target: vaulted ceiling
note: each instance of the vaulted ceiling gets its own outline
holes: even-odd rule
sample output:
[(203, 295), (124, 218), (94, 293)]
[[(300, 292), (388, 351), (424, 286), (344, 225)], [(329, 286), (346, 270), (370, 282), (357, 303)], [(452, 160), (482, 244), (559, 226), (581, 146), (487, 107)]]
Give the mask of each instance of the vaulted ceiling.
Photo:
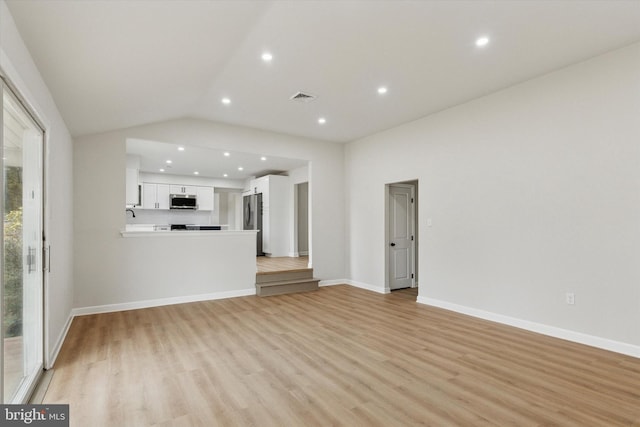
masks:
[[(8, 0), (9, 9), (72, 134), (77, 136), (175, 118), (195, 117), (330, 141), (350, 141), (447, 108), (640, 40), (640, 1), (480, 1), (224, 1), (184, 0), (162, 1), (137, 0), (117, 1), (93, 0), (22, 1)], [(307, 102), (289, 100), (299, 90), (317, 97)], [(484, 36), (490, 40), (484, 47), (475, 46), (476, 39)], [(261, 58), (266, 51), (273, 56), (268, 63)], [(384, 85), (387, 93), (377, 93)]]

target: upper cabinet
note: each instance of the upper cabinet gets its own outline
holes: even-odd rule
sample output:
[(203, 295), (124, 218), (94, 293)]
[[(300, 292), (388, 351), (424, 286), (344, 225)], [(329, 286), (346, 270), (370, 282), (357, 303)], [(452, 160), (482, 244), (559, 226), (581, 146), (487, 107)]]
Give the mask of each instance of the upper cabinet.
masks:
[(139, 176), (138, 169), (132, 168), (126, 168), (126, 200), (125, 204), (128, 206), (139, 206), (141, 202), (140, 198), (139, 183)]
[(199, 186), (194, 188), (196, 188), (197, 201), (198, 209), (196, 210), (203, 211), (214, 211), (214, 187), (207, 187)]
[(198, 187), (196, 186), (190, 186), (178, 184), (173, 184), (171, 185), (170, 186), (170, 194), (176, 194), (193, 195), (197, 194), (197, 191)]
[(249, 186), (249, 190), (242, 194), (250, 194), (263, 194), (263, 199), (266, 199), (265, 194), (268, 193), (269, 187), (269, 177), (274, 175), (264, 176), (259, 178), (250, 180)]
[(210, 186), (192, 186), (177, 184), (168, 184), (148, 183), (146, 182), (142, 184), (142, 209), (170, 209), (170, 194), (196, 195), (197, 201), (198, 211), (214, 211), (214, 187)]
[(169, 202), (170, 186), (166, 184), (143, 183), (142, 188), (142, 209), (169, 209)]

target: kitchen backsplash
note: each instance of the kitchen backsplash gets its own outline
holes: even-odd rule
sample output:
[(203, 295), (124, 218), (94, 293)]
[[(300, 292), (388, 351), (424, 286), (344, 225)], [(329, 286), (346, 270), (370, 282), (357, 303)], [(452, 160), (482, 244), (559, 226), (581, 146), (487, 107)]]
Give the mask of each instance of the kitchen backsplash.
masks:
[(188, 224), (207, 225), (211, 224), (218, 225), (218, 215), (216, 211), (205, 211), (201, 212), (195, 211), (163, 210), (151, 210), (135, 209), (136, 218), (133, 218), (131, 212), (126, 212), (126, 224)]

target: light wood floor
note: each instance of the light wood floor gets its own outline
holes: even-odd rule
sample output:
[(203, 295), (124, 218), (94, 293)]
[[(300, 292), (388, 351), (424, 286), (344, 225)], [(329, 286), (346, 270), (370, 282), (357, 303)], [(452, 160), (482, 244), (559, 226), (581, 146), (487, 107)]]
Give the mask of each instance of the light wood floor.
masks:
[(258, 274), (263, 273), (287, 271), (303, 269), (307, 269), (309, 260), (308, 256), (294, 257), (271, 257), (261, 256), (256, 258)]
[(5, 395), (7, 399), (12, 397), (19, 387), (24, 377), (24, 349), (23, 336), (16, 336), (18, 337), (4, 338), (4, 351), (2, 360), (3, 366), (3, 379)]
[(245, 297), (79, 317), (75, 318), (57, 361), (45, 403), (71, 403), (71, 426), (402, 426), (419, 425), (450, 426), (640, 426), (640, 360), (421, 305), (407, 297), (411, 290), (382, 295), (344, 285), (322, 288), (318, 291), (265, 298)]

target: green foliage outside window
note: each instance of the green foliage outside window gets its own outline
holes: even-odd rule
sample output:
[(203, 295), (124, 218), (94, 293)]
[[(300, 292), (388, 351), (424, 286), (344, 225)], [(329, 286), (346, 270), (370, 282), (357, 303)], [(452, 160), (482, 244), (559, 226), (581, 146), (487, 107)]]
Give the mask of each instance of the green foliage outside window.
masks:
[(23, 239), (22, 230), (23, 215), (22, 208), (22, 169), (15, 167), (5, 167), (5, 174), (6, 184), (5, 191), (5, 212), (9, 212), (4, 216), (4, 258), (3, 265), (4, 269), (3, 322), (5, 329), (5, 338), (13, 337), (22, 335), (23, 281), (23, 250), (22, 243)]

